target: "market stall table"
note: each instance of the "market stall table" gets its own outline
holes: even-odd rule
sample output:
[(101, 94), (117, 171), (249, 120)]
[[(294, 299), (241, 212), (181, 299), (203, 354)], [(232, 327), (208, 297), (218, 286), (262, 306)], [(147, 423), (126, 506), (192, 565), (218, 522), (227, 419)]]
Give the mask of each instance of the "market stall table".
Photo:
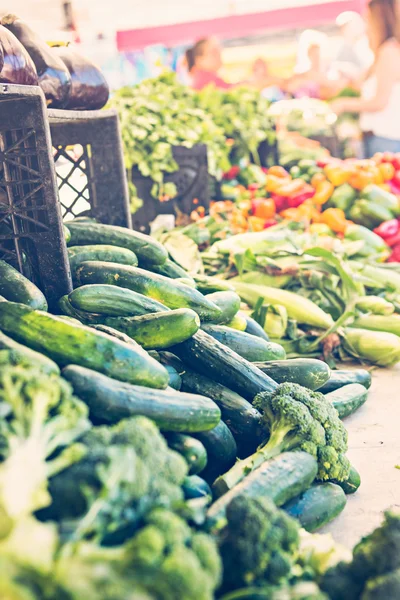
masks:
[(319, 531), (321, 533), (330, 532), (338, 542), (351, 548), (364, 535), (370, 532), (382, 522), (382, 511), (390, 507), (400, 507), (400, 469), (395, 467), (400, 465), (400, 437), (399, 433), (400, 413), (400, 365), (387, 369), (373, 369), (372, 374), (372, 385), (369, 397), (365, 405), (356, 413), (344, 421), (349, 433), (349, 449), (348, 456), (361, 475), (361, 486), (355, 494), (348, 496), (347, 506), (340, 516), (327, 526)]

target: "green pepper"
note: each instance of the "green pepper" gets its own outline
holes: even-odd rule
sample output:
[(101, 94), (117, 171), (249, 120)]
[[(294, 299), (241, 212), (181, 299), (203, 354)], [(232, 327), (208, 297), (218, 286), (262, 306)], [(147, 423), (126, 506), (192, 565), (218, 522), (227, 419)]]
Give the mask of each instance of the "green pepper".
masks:
[(384, 220), (387, 220), (400, 213), (399, 207), (399, 203), (397, 197), (393, 194), (389, 192), (374, 184), (370, 184), (363, 189), (362, 194), (362, 198), (374, 203), (375, 204), (383, 207), (389, 210), (393, 213), (392, 216)]
[(290, 174), (292, 178), (297, 178), (300, 176), (301, 172), (300, 168), (296, 165), (290, 169)]
[(302, 173), (304, 173), (308, 172), (308, 169), (312, 167), (316, 166), (316, 164), (314, 160), (308, 159), (303, 159), (298, 162), (298, 166)]
[(382, 258), (386, 257), (391, 253), (387, 245), (382, 238), (366, 227), (361, 225), (353, 224), (347, 227), (345, 234), (345, 239), (352, 241), (363, 241), (364, 245), (362, 249), (358, 251), (358, 255), (365, 257), (375, 254), (381, 255)]
[(386, 207), (376, 203), (370, 201), (365, 199), (360, 199), (357, 203), (358, 207), (359, 206), (363, 216), (368, 220), (368, 223), (372, 223), (373, 227), (372, 228), (379, 226), (382, 222), (390, 220), (393, 218), (393, 213)]
[(303, 179), (306, 183), (310, 183), (311, 181), (311, 176), (307, 173), (303, 173), (298, 176), (298, 179)]
[(356, 199), (357, 193), (352, 186), (347, 183), (335, 188), (329, 202), (332, 207), (338, 208), (342, 210), (346, 213), (348, 212)]
[(317, 174), (322, 172), (322, 169), (315, 164), (310, 167), (309, 167), (307, 171), (308, 175), (312, 178), (313, 175)]

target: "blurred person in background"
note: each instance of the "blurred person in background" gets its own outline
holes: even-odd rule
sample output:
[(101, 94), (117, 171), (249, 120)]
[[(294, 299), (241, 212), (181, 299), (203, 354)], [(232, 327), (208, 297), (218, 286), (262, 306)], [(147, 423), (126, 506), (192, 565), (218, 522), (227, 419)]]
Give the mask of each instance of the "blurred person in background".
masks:
[(217, 39), (212, 37), (200, 39), (193, 46), (186, 51), (186, 60), (188, 69), (191, 79), (191, 86), (198, 91), (210, 84), (220, 89), (228, 89), (242, 85), (250, 85), (261, 89), (263, 85), (263, 73), (258, 69), (253, 70), (251, 79), (233, 84), (225, 81), (218, 74), (223, 65), (222, 58), (221, 47)]
[(258, 86), (263, 96), (272, 102), (281, 100), (285, 98), (285, 94), (282, 89), (284, 85), (284, 80), (271, 74), (269, 68), (268, 64), (264, 59), (259, 57), (253, 62), (252, 69), (253, 79), (258, 82)]
[(375, 153), (385, 151), (400, 152), (400, 55), (399, 4), (397, 0), (369, 0), (366, 16), (367, 33), (370, 47), (374, 56), (374, 61), (367, 74), (361, 87), (361, 98), (339, 98), (332, 103), (332, 109), (338, 114), (345, 112), (360, 113), (360, 124), (363, 134), (365, 157), (372, 157)]
[(353, 80), (359, 80), (371, 66), (374, 60), (373, 54), (370, 48), (366, 31), (366, 25), (364, 20), (360, 14), (352, 11), (346, 11), (338, 16), (336, 23), (340, 32), (341, 42), (338, 49), (332, 66)]

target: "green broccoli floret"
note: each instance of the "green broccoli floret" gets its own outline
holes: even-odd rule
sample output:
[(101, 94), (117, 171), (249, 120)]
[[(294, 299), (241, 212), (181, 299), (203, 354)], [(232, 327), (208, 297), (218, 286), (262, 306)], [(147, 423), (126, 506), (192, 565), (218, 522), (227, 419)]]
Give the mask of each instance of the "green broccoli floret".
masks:
[(302, 582), (292, 586), (286, 584), (278, 586), (264, 586), (261, 588), (245, 588), (233, 591), (223, 596), (220, 600), (329, 600), (328, 596), (321, 591), (316, 583), (312, 582)]
[[(105, 536), (110, 535), (114, 538), (106, 543), (119, 543), (133, 532), (146, 512), (158, 506), (169, 508), (177, 507), (183, 500), (182, 484), (188, 469), (186, 462), (178, 453), (170, 449), (154, 423), (145, 417), (138, 416), (121, 421), (115, 426), (94, 427), (79, 440), (87, 448), (87, 453), (81, 461), (50, 480), (49, 488), (53, 501), (50, 507), (38, 514), (40, 518), (60, 521), (82, 517), (89, 507), (93, 499), (102, 490), (103, 506), (97, 517), (97, 526), (101, 528)], [(108, 481), (114, 481), (114, 492), (109, 485)], [(117, 539), (117, 531), (123, 536)], [(104, 493), (104, 486), (110, 488)]]
[[(353, 560), (349, 563), (341, 563), (326, 572), (321, 583), (322, 589), (328, 593), (332, 600), (364, 600), (364, 595), (370, 587), (372, 591), (375, 585), (384, 585), (384, 578), (400, 569), (400, 512), (386, 511), (384, 523), (368, 535), (362, 538), (353, 550)], [(394, 587), (397, 578), (390, 578)], [(391, 595), (379, 597), (391, 600)], [(378, 591), (374, 597), (371, 590), (371, 598), (378, 598)]]
[(257, 586), (274, 585), (287, 580), (294, 564), (294, 557), (299, 545), (299, 524), (284, 512), (276, 507), (272, 501), (266, 498), (251, 498), (244, 496), (238, 496), (231, 501), (226, 510), (227, 524), (220, 534), (220, 542), (219, 546), (224, 568), (223, 590), (227, 591), (236, 589), (246, 586)]
[(145, 525), (126, 545), (124, 560), (121, 567), (137, 586), (158, 600), (213, 600), (214, 592), (220, 583), (221, 571), (220, 560), (216, 545), (212, 539), (205, 534), (193, 532), (184, 520), (173, 513), (161, 508), (150, 512), (145, 519)]
[(350, 464), (344, 454), (347, 449), (347, 431), (340, 420), (337, 412), (330, 402), (326, 400), (323, 394), (311, 391), (294, 383), (282, 383), (273, 393), (262, 392), (256, 396), (253, 404), (262, 414), (262, 424), (264, 428), (266, 439), (256, 452), (248, 458), (238, 462), (226, 473), (217, 479), (214, 485), (216, 492), (220, 495), (230, 489), (245, 477), (247, 473), (257, 468), (265, 461), (285, 451), (296, 450), (303, 450), (317, 458), (319, 468), (317, 478), (321, 480), (333, 479), (344, 482), (349, 476)]
[(400, 597), (400, 568), (387, 574), (368, 581), (363, 594), (360, 600), (398, 600)]

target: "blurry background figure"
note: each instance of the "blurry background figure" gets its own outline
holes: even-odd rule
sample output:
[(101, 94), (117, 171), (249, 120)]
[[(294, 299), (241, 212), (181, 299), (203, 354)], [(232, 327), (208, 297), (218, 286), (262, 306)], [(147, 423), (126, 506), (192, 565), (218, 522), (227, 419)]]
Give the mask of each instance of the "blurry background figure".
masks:
[(260, 90), (263, 96), (272, 102), (278, 101), (284, 99), (285, 95), (282, 89), (283, 83), (283, 79), (272, 75), (270, 72), (268, 64), (263, 58), (257, 58), (252, 65), (252, 73), (254, 81), (258, 82), (257, 86)]
[(221, 89), (227, 89), (241, 85), (250, 85), (262, 89), (265, 69), (259, 67), (253, 70), (252, 76), (249, 80), (236, 83), (228, 83), (218, 75), (223, 63), (222, 62), (221, 46), (215, 37), (199, 39), (193, 46), (186, 51), (186, 60), (188, 69), (190, 76), (191, 85), (195, 90), (200, 90), (210, 84), (212, 84)]
[(366, 76), (362, 85), (360, 98), (339, 98), (332, 103), (332, 109), (338, 114), (345, 112), (360, 113), (360, 125), (363, 133), (365, 156), (370, 157), (376, 153), (385, 151), (400, 152), (400, 36), (399, 5), (397, 0), (370, 0), (366, 13), (367, 33), (370, 47), (374, 56), (374, 61)]
[(374, 60), (374, 56), (368, 42), (368, 38), (366, 32), (366, 24), (359, 13), (348, 11), (340, 14), (336, 21), (336, 23), (339, 28), (341, 40), (332, 68), (340, 72), (345, 76), (352, 80), (359, 80), (371, 66)]

